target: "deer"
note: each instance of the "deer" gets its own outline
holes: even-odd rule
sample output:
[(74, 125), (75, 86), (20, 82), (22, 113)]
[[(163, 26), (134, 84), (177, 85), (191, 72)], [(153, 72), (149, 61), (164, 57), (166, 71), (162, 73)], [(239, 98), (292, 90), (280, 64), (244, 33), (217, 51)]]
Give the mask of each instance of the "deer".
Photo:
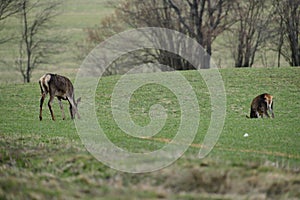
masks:
[(264, 115), (270, 118), (268, 111), (271, 113), (271, 117), (274, 118), (273, 103), (273, 96), (267, 93), (265, 93), (260, 95), (259, 95), (254, 98), (251, 104), (250, 111), (250, 117), (248, 116), (245, 117), (250, 118), (259, 118), (259, 117), (263, 118)]
[(77, 114), (77, 118), (80, 119), (80, 116), (78, 112), (77, 106), (80, 101), (81, 101), (81, 97), (79, 98), (75, 101), (74, 90), (73, 86), (71, 82), (67, 77), (56, 74), (48, 73), (44, 74), (39, 80), (40, 90), (41, 88), (40, 110), (39, 119), (42, 120), (42, 109), (45, 98), (49, 92), (50, 98), (48, 102), (48, 105), (51, 115), (53, 121), (55, 121), (54, 112), (53, 114), (52, 105), (53, 101), (56, 96), (58, 100), (62, 114), (63, 121), (64, 119), (65, 121), (65, 115), (62, 101), (60, 100), (67, 100), (69, 103), (69, 107), (71, 118), (72, 119), (74, 119), (76, 114)]

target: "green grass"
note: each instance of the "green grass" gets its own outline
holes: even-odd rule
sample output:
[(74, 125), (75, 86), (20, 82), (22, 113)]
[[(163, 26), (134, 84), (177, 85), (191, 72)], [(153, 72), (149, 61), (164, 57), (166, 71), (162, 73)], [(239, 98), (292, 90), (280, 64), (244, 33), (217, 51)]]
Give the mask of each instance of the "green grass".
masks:
[[(45, 102), (42, 122), (38, 120), (40, 91), (38, 83), (23, 84), (0, 84), (0, 199), (35, 199), (56, 198), (63, 199), (67, 198), (76, 199), (144, 199), (155, 199), (159, 198), (172, 199), (238, 199), (261, 198), (278, 199), (299, 198), (300, 134), (299, 114), (300, 108), (300, 68), (290, 68), (270, 69), (263, 69), (223, 69), (221, 72), (225, 85), (227, 97), (227, 110), (224, 129), (216, 145), (210, 154), (205, 159), (199, 160), (197, 155), (210, 122), (210, 111), (209, 94), (204, 81), (198, 73), (194, 71), (182, 72), (192, 86), (198, 98), (200, 110), (200, 126), (194, 142), (185, 154), (171, 166), (156, 172), (143, 174), (129, 174), (116, 171), (104, 165), (87, 152), (80, 140), (73, 122), (68, 115), (67, 120), (62, 121), (58, 103), (53, 106), (57, 121), (53, 122)], [(107, 136), (118, 146), (131, 152), (147, 152), (159, 149), (165, 145), (169, 139), (173, 138), (180, 122), (180, 109), (175, 95), (168, 89), (155, 84), (146, 85), (140, 88), (135, 92), (130, 101), (130, 113), (134, 122), (140, 125), (146, 125), (149, 121), (148, 112), (151, 105), (159, 103), (167, 109), (168, 118), (162, 131), (151, 139), (145, 140), (126, 135), (117, 126), (111, 113), (111, 96), (114, 86), (121, 76), (102, 77), (96, 92), (96, 111), (99, 122)], [(270, 92), (275, 98), (274, 106), (275, 114), (275, 119), (246, 119), (252, 98), (263, 92)], [(167, 73), (157, 73), (162, 78), (173, 74)], [(69, 106), (65, 104), (66, 115)], [(242, 136), (246, 133), (250, 135), (246, 138)]]

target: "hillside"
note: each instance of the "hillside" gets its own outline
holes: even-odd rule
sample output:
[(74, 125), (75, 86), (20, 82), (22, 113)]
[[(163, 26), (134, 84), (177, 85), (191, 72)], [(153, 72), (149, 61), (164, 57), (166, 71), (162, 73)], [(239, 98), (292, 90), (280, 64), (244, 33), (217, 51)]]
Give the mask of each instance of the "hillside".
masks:
[[(38, 118), (40, 91), (38, 83), (24, 84), (0, 84), (0, 199), (43, 199), (47, 198), (70, 199), (144, 199), (197, 199), (202, 198), (213, 199), (296, 199), (300, 197), (299, 189), (300, 185), (300, 147), (299, 143), (300, 133), (299, 115), (300, 105), (300, 68), (224, 69), (220, 70), (226, 88), (226, 115), (224, 128), (216, 145), (206, 158), (200, 160), (197, 155), (210, 122), (210, 110), (209, 95), (205, 83), (196, 71), (181, 72), (190, 83), (197, 97), (200, 110), (200, 124), (196, 137), (187, 152), (170, 166), (155, 172), (142, 174), (123, 173), (112, 169), (95, 159), (84, 147), (78, 135), (73, 121), (68, 117), (64, 122), (61, 118), (59, 107), (55, 100), (54, 107), (57, 121), (52, 121), (46, 104), (44, 104), (44, 119), (40, 122)], [(160, 133), (148, 139), (134, 137), (126, 134), (118, 127), (111, 112), (111, 95), (120, 75), (101, 78), (96, 93), (96, 113), (100, 124), (107, 137), (116, 145), (131, 152), (147, 153), (157, 150), (168, 144), (176, 134), (181, 115), (180, 106), (174, 94), (166, 88), (155, 84), (146, 85), (138, 89), (130, 99), (130, 114), (134, 122), (142, 126), (149, 124), (148, 113), (151, 105), (159, 104), (165, 107), (168, 117), (165, 126)], [(249, 113), (251, 99), (262, 92), (270, 92), (275, 98), (275, 119), (247, 119), (245, 115)], [(173, 73), (158, 73), (154, 75), (165, 79)], [(87, 97), (81, 97), (83, 106)], [(66, 115), (68, 107), (65, 103)], [(243, 137), (246, 132), (249, 136)]]

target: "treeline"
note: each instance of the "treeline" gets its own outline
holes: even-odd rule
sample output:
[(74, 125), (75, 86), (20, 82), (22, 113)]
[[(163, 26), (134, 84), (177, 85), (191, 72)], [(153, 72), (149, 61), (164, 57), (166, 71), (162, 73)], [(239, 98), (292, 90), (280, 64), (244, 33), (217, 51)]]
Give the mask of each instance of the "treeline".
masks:
[[(216, 52), (216, 41), (222, 39), (222, 47), (232, 58), (235, 67), (252, 67), (256, 61), (256, 57), (259, 52), (270, 52), (277, 55), (275, 59), (278, 67), (283, 60), (293, 66), (300, 66), (300, 47), (299, 43), (300, 19), (300, 0), (179, 0), (122, 0), (116, 7), (114, 13), (102, 20), (98, 26), (86, 29), (86, 41), (77, 44), (75, 52), (80, 61), (99, 43), (116, 34), (129, 29), (143, 27), (160, 27), (178, 31), (196, 40), (205, 50), (205, 54), (200, 68), (210, 68), (210, 56)], [(30, 82), (32, 71), (41, 64), (46, 64), (53, 61), (49, 56), (59, 54), (64, 50), (60, 48), (67, 40), (53, 31), (53, 19), (57, 14), (62, 1), (54, 0), (0, 0), (0, 33), (5, 32), (5, 24), (8, 18), (18, 22), (16, 35), (0, 34), (0, 45), (12, 41), (18, 46), (18, 53), (8, 65), (14, 65), (15, 69), (19, 71), (23, 78), (24, 82)], [(165, 65), (177, 70), (184, 70), (195, 69), (191, 64), (177, 55), (158, 49), (146, 49), (138, 52), (133, 52), (128, 56), (132, 58), (128, 64), (126, 58), (120, 58), (119, 63), (123, 62), (123, 66), (136, 64), (157, 63)], [(107, 74), (119, 73), (113, 67), (107, 70)], [(166, 37), (170, 46), (179, 42)], [(1, 56), (0, 61), (5, 62), (5, 56)]]
[[(176, 30), (193, 38), (205, 49), (208, 56), (214, 53), (213, 45), (218, 37), (224, 37), (224, 46), (231, 54), (235, 67), (252, 67), (255, 61), (255, 57), (259, 51), (263, 49), (277, 54), (276, 62), (279, 68), (282, 58), (292, 66), (300, 66), (300, 47), (299, 43), (300, 17), (300, 0), (229, 0), (151, 0), (147, 1), (133, 0), (124, 0), (117, 6), (114, 14), (103, 19), (97, 28), (93, 27), (86, 30), (87, 38), (84, 45), (78, 45), (82, 51), (88, 52), (91, 48), (113, 35), (129, 28), (150, 27), (161, 27)], [(189, 63), (167, 52), (161, 51), (157, 51), (155, 55), (151, 55), (153, 59), (162, 64), (167, 64), (177, 70), (184, 70), (193, 68)], [(202, 67), (209, 68), (209, 62)], [(144, 60), (146, 63), (150, 60)]]

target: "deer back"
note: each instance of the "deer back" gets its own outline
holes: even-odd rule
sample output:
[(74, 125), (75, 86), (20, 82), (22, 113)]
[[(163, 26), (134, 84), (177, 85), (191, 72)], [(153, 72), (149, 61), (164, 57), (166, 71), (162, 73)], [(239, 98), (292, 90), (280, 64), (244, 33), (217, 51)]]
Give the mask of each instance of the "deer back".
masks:
[(66, 77), (55, 74), (50, 74), (51, 77), (48, 83), (50, 95), (53, 95), (61, 98), (66, 100), (68, 96), (68, 98), (74, 98), (74, 91), (73, 86), (70, 80), (67, 78)]

